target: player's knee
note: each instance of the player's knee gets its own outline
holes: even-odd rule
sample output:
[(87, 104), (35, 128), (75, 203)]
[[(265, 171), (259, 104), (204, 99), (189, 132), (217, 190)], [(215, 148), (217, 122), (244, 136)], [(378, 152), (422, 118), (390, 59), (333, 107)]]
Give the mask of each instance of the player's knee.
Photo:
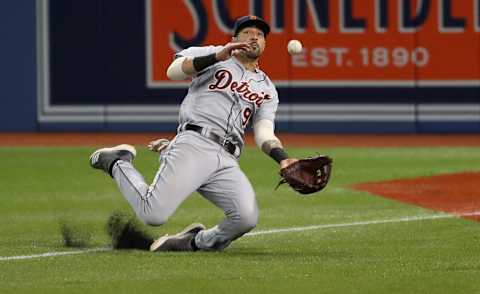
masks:
[(158, 205), (158, 202), (154, 201), (149, 203), (147, 210), (145, 207), (138, 207), (136, 211), (138, 216), (146, 225), (155, 226), (159, 226), (165, 224), (168, 220), (175, 210), (171, 207), (163, 205)]
[(255, 209), (248, 210), (240, 212), (237, 219), (236, 224), (237, 230), (241, 233), (245, 233), (250, 231), (255, 228), (258, 222), (258, 211), (255, 207)]
[(248, 218), (250, 219), (243, 219), (239, 222), (238, 227), (237, 227), (240, 233), (246, 233), (252, 230), (256, 227), (257, 223), (257, 220), (252, 218)]
[(152, 215), (145, 215), (141, 218), (143, 222), (147, 225), (154, 226), (158, 226), (162, 225), (166, 223), (168, 219), (168, 217), (160, 215), (156, 215), (150, 214)]

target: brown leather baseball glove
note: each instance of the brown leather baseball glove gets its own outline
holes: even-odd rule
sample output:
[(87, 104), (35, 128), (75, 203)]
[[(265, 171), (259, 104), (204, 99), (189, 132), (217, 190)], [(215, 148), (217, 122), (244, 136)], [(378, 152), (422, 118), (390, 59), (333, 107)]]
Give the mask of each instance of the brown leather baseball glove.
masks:
[(332, 164), (332, 160), (329, 156), (323, 155), (319, 155), (319, 156), (301, 159), (280, 170), (280, 175), (282, 178), (277, 187), (282, 184), (287, 183), (296, 191), (302, 194), (309, 194), (317, 192), (323, 189), (328, 183), (331, 174)]

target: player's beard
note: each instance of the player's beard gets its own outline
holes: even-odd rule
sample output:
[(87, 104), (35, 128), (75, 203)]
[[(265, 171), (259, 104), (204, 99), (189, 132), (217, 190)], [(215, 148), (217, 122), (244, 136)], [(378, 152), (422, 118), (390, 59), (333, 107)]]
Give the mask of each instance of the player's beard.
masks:
[(254, 60), (259, 58), (261, 56), (261, 52), (262, 53), (259, 45), (255, 43), (255, 45), (250, 49), (245, 52), (245, 56), (250, 59)]

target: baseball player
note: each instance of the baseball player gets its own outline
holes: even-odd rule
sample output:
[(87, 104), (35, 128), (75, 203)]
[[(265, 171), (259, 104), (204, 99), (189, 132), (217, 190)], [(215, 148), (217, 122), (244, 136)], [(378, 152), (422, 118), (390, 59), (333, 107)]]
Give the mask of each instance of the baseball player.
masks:
[(225, 218), (217, 225), (208, 229), (201, 224), (192, 224), (179, 233), (171, 236), (166, 235), (154, 241), (150, 246), (150, 251), (176, 251), (223, 250), (233, 241), (256, 227), (258, 216), (258, 209), (252, 185), (237, 163), (244, 145), (244, 133), (247, 126), (253, 125), (256, 144), (283, 168), (297, 161), (286, 154), (280, 141), (274, 134), (274, 121), (278, 103), (278, 96), (275, 86), (266, 74), (260, 70), (258, 61), (266, 46), (266, 38), (270, 30), (269, 25), (258, 16), (244, 16), (235, 21), (233, 40), (224, 46), (191, 47), (177, 53), (166, 74), (172, 80), (192, 79), (188, 92), (180, 106), (178, 133), (171, 142), (162, 139), (150, 143), (149, 149), (160, 150), (160, 166), (150, 186), (132, 164), (136, 151), (134, 147), (126, 144), (97, 150), (90, 157), (91, 167), (107, 172), (116, 182), (120, 190), (139, 218), (146, 224), (155, 226), (164, 224), (186, 198), (196, 191), (225, 212)]

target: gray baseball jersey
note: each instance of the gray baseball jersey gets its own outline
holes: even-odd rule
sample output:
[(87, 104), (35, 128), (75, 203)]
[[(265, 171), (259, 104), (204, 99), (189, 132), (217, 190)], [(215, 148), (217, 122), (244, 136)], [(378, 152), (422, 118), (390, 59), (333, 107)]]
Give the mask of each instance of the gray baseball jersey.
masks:
[[(217, 63), (205, 69), (193, 77), (188, 93), (181, 105), (179, 118), (180, 124), (193, 123), (202, 126), (211, 127), (213, 132), (226, 137), (243, 145), (244, 129), (262, 118), (274, 121), (278, 103), (278, 94), (274, 85), (265, 73), (258, 68), (253, 72), (248, 70), (234, 57), (225, 61)], [(191, 47), (179, 52), (176, 56), (196, 57), (215, 53), (221, 50), (223, 46), (209, 46), (205, 47)]]
[[(216, 63), (193, 77), (188, 93), (181, 105), (179, 119), (179, 133), (162, 152), (160, 158), (160, 166), (153, 182), (149, 186), (143, 177), (130, 162), (118, 160), (112, 170), (112, 174), (123, 194), (141, 220), (150, 225), (162, 225), (173, 214), (181, 203), (196, 191), (225, 212), (225, 219), (212, 228), (200, 231), (195, 238), (195, 242), (198, 247), (205, 250), (220, 250), (226, 247), (234, 240), (254, 228), (258, 219), (258, 209), (253, 188), (248, 179), (239, 166), (237, 156), (230, 153), (220, 145), (203, 134), (183, 128), (187, 124), (193, 124), (201, 127), (221, 137), (242, 145), (245, 127), (261, 119), (274, 120), (278, 102), (278, 96), (275, 87), (266, 74), (258, 69), (254, 72), (246, 70), (242, 64), (233, 57), (225, 61)], [(193, 57), (211, 54), (223, 48), (211, 46), (189, 48), (178, 53), (179, 56), (188, 56)]]

